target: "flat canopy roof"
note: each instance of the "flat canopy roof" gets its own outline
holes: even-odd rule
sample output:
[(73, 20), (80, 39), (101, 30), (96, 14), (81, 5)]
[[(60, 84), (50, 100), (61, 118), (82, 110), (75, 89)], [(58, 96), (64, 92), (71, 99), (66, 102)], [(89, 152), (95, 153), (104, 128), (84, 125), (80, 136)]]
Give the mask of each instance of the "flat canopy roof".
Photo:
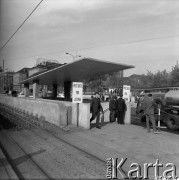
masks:
[(82, 58), (84, 59), (77, 60), (71, 63), (62, 65), (62, 66), (46, 71), (35, 76), (29, 78), (19, 83), (22, 84), (27, 83), (32, 84), (34, 80), (39, 80), (39, 84), (44, 85), (48, 85), (64, 83), (62, 82), (67, 81), (78, 82), (85, 79), (99, 75), (101, 75), (119, 71), (128, 69), (133, 68), (134, 68), (134, 66), (110, 62), (108, 61), (104, 61), (91, 58)]

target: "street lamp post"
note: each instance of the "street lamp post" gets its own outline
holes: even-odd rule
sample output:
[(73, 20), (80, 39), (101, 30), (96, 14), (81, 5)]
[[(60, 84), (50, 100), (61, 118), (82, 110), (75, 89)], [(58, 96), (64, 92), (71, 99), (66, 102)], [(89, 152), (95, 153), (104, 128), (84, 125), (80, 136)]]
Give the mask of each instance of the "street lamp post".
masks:
[(74, 57), (74, 55), (67, 52), (66, 54), (72, 56), (73, 60), (74, 61), (76, 57), (82, 57), (79, 55), (75, 55)]
[[(77, 103), (77, 128), (79, 125), (79, 103)], [(76, 57), (82, 57), (79, 55), (74, 56), (74, 55), (67, 52), (66, 53), (66, 54), (72, 56), (74, 62)]]

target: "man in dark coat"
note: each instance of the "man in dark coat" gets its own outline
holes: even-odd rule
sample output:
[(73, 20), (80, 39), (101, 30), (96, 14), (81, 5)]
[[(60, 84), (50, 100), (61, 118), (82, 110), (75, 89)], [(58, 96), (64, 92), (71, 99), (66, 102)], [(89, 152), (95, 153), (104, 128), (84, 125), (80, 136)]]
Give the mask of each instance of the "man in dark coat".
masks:
[(100, 129), (99, 123), (100, 117), (100, 110), (103, 114), (104, 113), (103, 110), (102, 105), (101, 107), (101, 102), (99, 97), (99, 93), (97, 92), (96, 91), (95, 96), (91, 101), (90, 106), (90, 113), (92, 113), (92, 118), (91, 116), (90, 122), (96, 118), (96, 128)]
[(109, 103), (109, 109), (110, 113), (109, 118), (110, 118), (110, 122), (115, 122), (116, 114), (116, 97), (117, 96), (113, 95), (112, 98)]
[(148, 94), (148, 97), (144, 98), (144, 104), (143, 102), (144, 109), (144, 113), (146, 116), (146, 122), (147, 128), (147, 132), (150, 132), (150, 126), (149, 121), (151, 121), (153, 128), (153, 132), (156, 133), (160, 133), (156, 130), (156, 126), (154, 114), (154, 109), (156, 105), (157, 107), (157, 105), (154, 101), (152, 97), (152, 94)]
[(121, 96), (116, 100), (116, 104), (117, 118), (117, 123), (120, 124), (124, 124), (124, 117), (126, 109), (126, 105), (125, 100), (122, 98), (123, 96), (122, 92), (119, 96)]

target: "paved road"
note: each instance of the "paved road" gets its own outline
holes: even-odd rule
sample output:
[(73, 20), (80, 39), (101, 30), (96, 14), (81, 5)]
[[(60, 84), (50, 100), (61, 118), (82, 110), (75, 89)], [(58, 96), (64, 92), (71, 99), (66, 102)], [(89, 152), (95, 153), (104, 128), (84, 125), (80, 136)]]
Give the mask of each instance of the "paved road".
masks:
[[(21, 173), (21, 177), (26, 178), (35, 179), (62, 179), (66, 178), (70, 179), (75, 178), (80, 179), (78, 178), (85, 179), (87, 178), (92, 179), (98, 179), (105, 178), (105, 163), (104, 163), (90, 155), (73, 147), (66, 143), (56, 138), (45, 132), (38, 129), (24, 129), (22, 130), (4, 130), (0, 131), (0, 142), (5, 148), (11, 159), (15, 163), (13, 163)], [(20, 147), (20, 151), (16, 146)]]
[[(145, 128), (145, 124), (140, 123), (136, 117), (132, 119), (133, 125), (118, 125), (116, 122), (103, 124), (102, 129), (93, 128), (90, 130), (86, 130), (79, 128), (71, 128), (70, 131), (65, 131), (57, 127), (49, 128), (50, 134), (38, 129), (32, 128), (22, 128), (20, 129), (8, 127), (5, 132), (7, 136), (9, 136), (22, 148), (24, 153), (29, 154), (28, 158), (17, 154), (15, 159), (11, 158), (19, 165), (22, 165), (25, 161), (29, 161), (29, 158), (41, 169), (48, 178), (58, 178), (56, 179), (69, 178), (85, 179), (87, 178), (94, 179), (105, 178), (107, 169), (105, 163), (107, 158), (115, 157), (116, 158), (127, 158), (127, 160), (122, 167), (126, 173), (131, 170), (130, 163), (138, 163), (141, 168), (141, 175), (144, 175), (144, 163), (156, 163), (157, 158), (161, 164), (165, 167), (159, 169), (160, 176), (167, 169), (165, 166), (169, 163), (173, 163), (176, 167), (176, 174), (179, 175), (179, 132), (169, 131), (165, 129), (162, 129), (162, 133), (158, 135), (151, 133), (148, 134)], [(154, 178), (154, 168), (151, 168), (149, 172), (149, 177)], [(2, 131), (0, 131), (0, 141), (5, 143)], [(122, 177), (118, 172), (118, 178)]]

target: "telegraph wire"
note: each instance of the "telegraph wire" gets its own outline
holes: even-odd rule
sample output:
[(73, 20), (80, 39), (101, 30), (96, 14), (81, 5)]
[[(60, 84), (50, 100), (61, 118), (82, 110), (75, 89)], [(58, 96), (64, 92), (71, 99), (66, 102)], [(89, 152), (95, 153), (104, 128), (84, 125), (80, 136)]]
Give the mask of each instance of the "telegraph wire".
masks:
[[(77, 51), (89, 49), (98, 48), (103, 47), (114, 46), (122, 44), (122, 45), (125, 44), (131, 44), (138, 43), (142, 42), (155, 40), (160, 39), (175, 37), (178, 37), (179, 35), (179, 34), (174, 35), (164, 36), (163, 36), (151, 38), (138, 40), (133, 41), (121, 42), (114, 43), (110, 44), (102, 45), (91, 46), (82, 48), (67, 50), (70, 51)], [(48, 55), (53, 54), (64, 53), (67, 51), (62, 50), (62, 51), (45, 53), (42, 55)], [(29, 56), (32, 57), (37, 56), (42, 54), (37, 54), (35, 55)]]
[(41, 0), (37, 5), (27, 17), (21, 24), (17, 29), (10, 37), (6, 42), (0, 49), (0, 53), (3, 49), (14, 36), (24, 24), (30, 17), (42, 2), (43, 1), (45, 0)]
[[(155, 40), (160, 39), (175, 37), (178, 37), (179, 35), (179, 34), (174, 35), (164, 36), (163, 36), (151, 38), (138, 40), (134, 41), (121, 42), (109, 44), (103, 45), (91, 46), (82, 48), (67, 50), (71, 52), (71, 51), (75, 51), (86, 50), (96, 48), (105, 47), (112, 46), (121, 45), (119, 44), (123, 45), (138, 43), (142, 42)], [(24, 57), (21, 58), (28, 58), (42, 55), (46, 55), (57, 54), (65, 53), (67, 51), (63, 50), (62, 51), (58, 51), (45, 53), (41, 54), (36, 54)], [(18, 57), (16, 58), (12, 58), (15, 59), (19, 59)]]
[[(175, 37), (178, 37), (179, 35), (179, 34), (174, 35), (164, 36), (163, 36), (151, 38), (138, 40), (133, 41), (121, 42), (114, 43), (110, 44), (103, 45), (91, 46), (82, 48), (67, 50), (70, 51), (77, 51), (89, 49), (98, 48), (103, 47), (114, 46), (122, 44), (122, 45), (125, 44), (123, 45), (127, 44), (131, 44), (138, 43), (142, 42), (155, 40), (160, 39)], [(43, 55), (47, 55), (54, 54), (63, 53), (67, 52), (63, 50), (63, 51), (44, 53)], [(39, 56), (37, 55), (39, 54), (35, 55), (30, 56), (30, 57)], [(40, 53), (39, 55), (41, 55)]]
[[(169, 38), (174, 37), (178, 37), (179, 35), (179, 34), (174, 35), (164, 36), (163, 36), (151, 38), (138, 40), (124, 42), (120, 42), (116, 43), (103, 45), (93, 46), (85, 48), (80, 48), (76, 50), (82, 50), (95, 48), (102, 47), (114, 46), (122, 44), (126, 45), (124, 44), (131, 44), (143, 42), (148, 41), (160, 39)], [(74, 49), (73, 51), (75, 51)]]
[[(86, 50), (95, 48), (99, 48), (111, 46), (116, 46), (122, 44), (120, 45), (139, 43), (147, 41), (157, 40), (158, 39), (162, 39), (174, 37), (178, 37), (179, 35), (179, 34), (174, 35), (164, 36), (163, 36), (151, 38), (138, 40), (134, 41), (121, 42), (109, 44), (103, 45), (91, 46), (82, 48), (74, 49), (69, 50), (69, 48), (67, 51), (71, 52), (75, 51)], [(60, 54), (67, 52), (66, 51), (66, 50), (62, 50), (60, 51), (50, 52), (38, 54), (30, 55), (31, 56), (19, 57), (21, 58), (28, 58), (44, 55)], [(18, 57), (16, 58), (17, 57), (13, 58), (13, 60), (18, 59), (20, 58)]]

